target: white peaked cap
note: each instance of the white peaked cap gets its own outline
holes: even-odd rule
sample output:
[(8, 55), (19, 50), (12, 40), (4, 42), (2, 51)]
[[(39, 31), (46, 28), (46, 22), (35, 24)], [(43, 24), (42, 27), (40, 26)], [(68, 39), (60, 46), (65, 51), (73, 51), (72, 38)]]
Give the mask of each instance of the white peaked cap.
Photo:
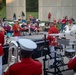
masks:
[(20, 45), (21, 49), (28, 51), (34, 51), (32, 50), (37, 48), (37, 44), (33, 41), (29, 39), (19, 39), (18, 41)]

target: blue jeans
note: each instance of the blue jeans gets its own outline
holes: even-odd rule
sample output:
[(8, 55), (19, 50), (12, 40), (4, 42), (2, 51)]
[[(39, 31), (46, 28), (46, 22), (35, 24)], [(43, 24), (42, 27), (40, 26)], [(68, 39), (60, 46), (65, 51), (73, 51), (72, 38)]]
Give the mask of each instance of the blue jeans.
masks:
[(65, 24), (62, 24), (61, 27), (60, 31), (63, 31), (65, 26)]

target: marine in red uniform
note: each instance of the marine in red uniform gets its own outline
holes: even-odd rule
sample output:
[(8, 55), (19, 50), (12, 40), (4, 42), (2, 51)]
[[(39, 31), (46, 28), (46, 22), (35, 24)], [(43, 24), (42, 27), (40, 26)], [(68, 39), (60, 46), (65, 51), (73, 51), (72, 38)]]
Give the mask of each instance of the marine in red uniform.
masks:
[(13, 28), (14, 36), (20, 36), (20, 31), (21, 29), (18, 23), (18, 20), (16, 20), (14, 26), (13, 24)]
[(71, 59), (69, 60), (68, 65), (68, 69), (73, 70), (76, 72), (76, 55)]
[(55, 25), (54, 27), (54, 22), (51, 21), (49, 30), (48, 31), (48, 35), (47, 40), (49, 40), (49, 45), (54, 46), (55, 46), (55, 43), (54, 42), (56, 41), (56, 37), (55, 39), (54, 37), (49, 35), (50, 34), (54, 34), (59, 33), (58, 27), (57, 29)]
[(22, 56), (21, 62), (16, 63), (10, 66), (7, 72), (6, 72), (2, 75), (9, 75), (7, 74), (12, 75), (41, 75), (42, 73), (42, 65), (39, 61), (35, 60), (32, 59), (31, 56), (34, 48), (35, 50), (37, 46), (36, 43), (31, 40), (27, 39), (19, 39), (19, 43), (21, 48), (21, 58)]
[(0, 55), (1, 57), (3, 55), (3, 51), (2, 47), (4, 43), (4, 35), (1, 31), (0, 34)]
[(2, 75), (2, 57), (4, 53), (3, 52), (3, 48), (2, 47), (4, 43), (4, 35), (1, 31), (0, 34), (0, 75)]
[[(55, 51), (54, 46), (57, 46), (57, 41), (56, 40), (57, 38), (53, 36), (48, 35), (51, 34), (55, 34), (59, 33), (58, 29), (54, 26), (54, 22), (52, 21), (51, 20), (49, 31), (48, 29), (48, 33), (47, 40), (49, 40), (49, 45), (51, 56), (52, 57), (56, 56), (54, 55), (55, 53), (54, 54)], [(53, 59), (52, 64), (54, 61)]]

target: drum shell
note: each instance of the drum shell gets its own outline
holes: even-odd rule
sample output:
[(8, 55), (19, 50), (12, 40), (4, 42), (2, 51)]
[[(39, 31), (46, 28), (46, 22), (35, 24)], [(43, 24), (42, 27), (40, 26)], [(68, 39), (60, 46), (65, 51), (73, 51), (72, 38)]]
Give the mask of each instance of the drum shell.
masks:
[(75, 50), (65, 50), (65, 56), (69, 58), (71, 58), (75, 56)]

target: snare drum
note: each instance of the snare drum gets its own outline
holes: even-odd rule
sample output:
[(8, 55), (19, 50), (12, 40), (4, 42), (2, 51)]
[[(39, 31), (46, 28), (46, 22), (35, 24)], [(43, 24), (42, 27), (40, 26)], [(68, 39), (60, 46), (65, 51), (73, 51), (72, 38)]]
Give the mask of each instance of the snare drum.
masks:
[(69, 58), (72, 58), (75, 54), (75, 50), (71, 49), (67, 49), (69, 50), (65, 50), (65, 56)]

